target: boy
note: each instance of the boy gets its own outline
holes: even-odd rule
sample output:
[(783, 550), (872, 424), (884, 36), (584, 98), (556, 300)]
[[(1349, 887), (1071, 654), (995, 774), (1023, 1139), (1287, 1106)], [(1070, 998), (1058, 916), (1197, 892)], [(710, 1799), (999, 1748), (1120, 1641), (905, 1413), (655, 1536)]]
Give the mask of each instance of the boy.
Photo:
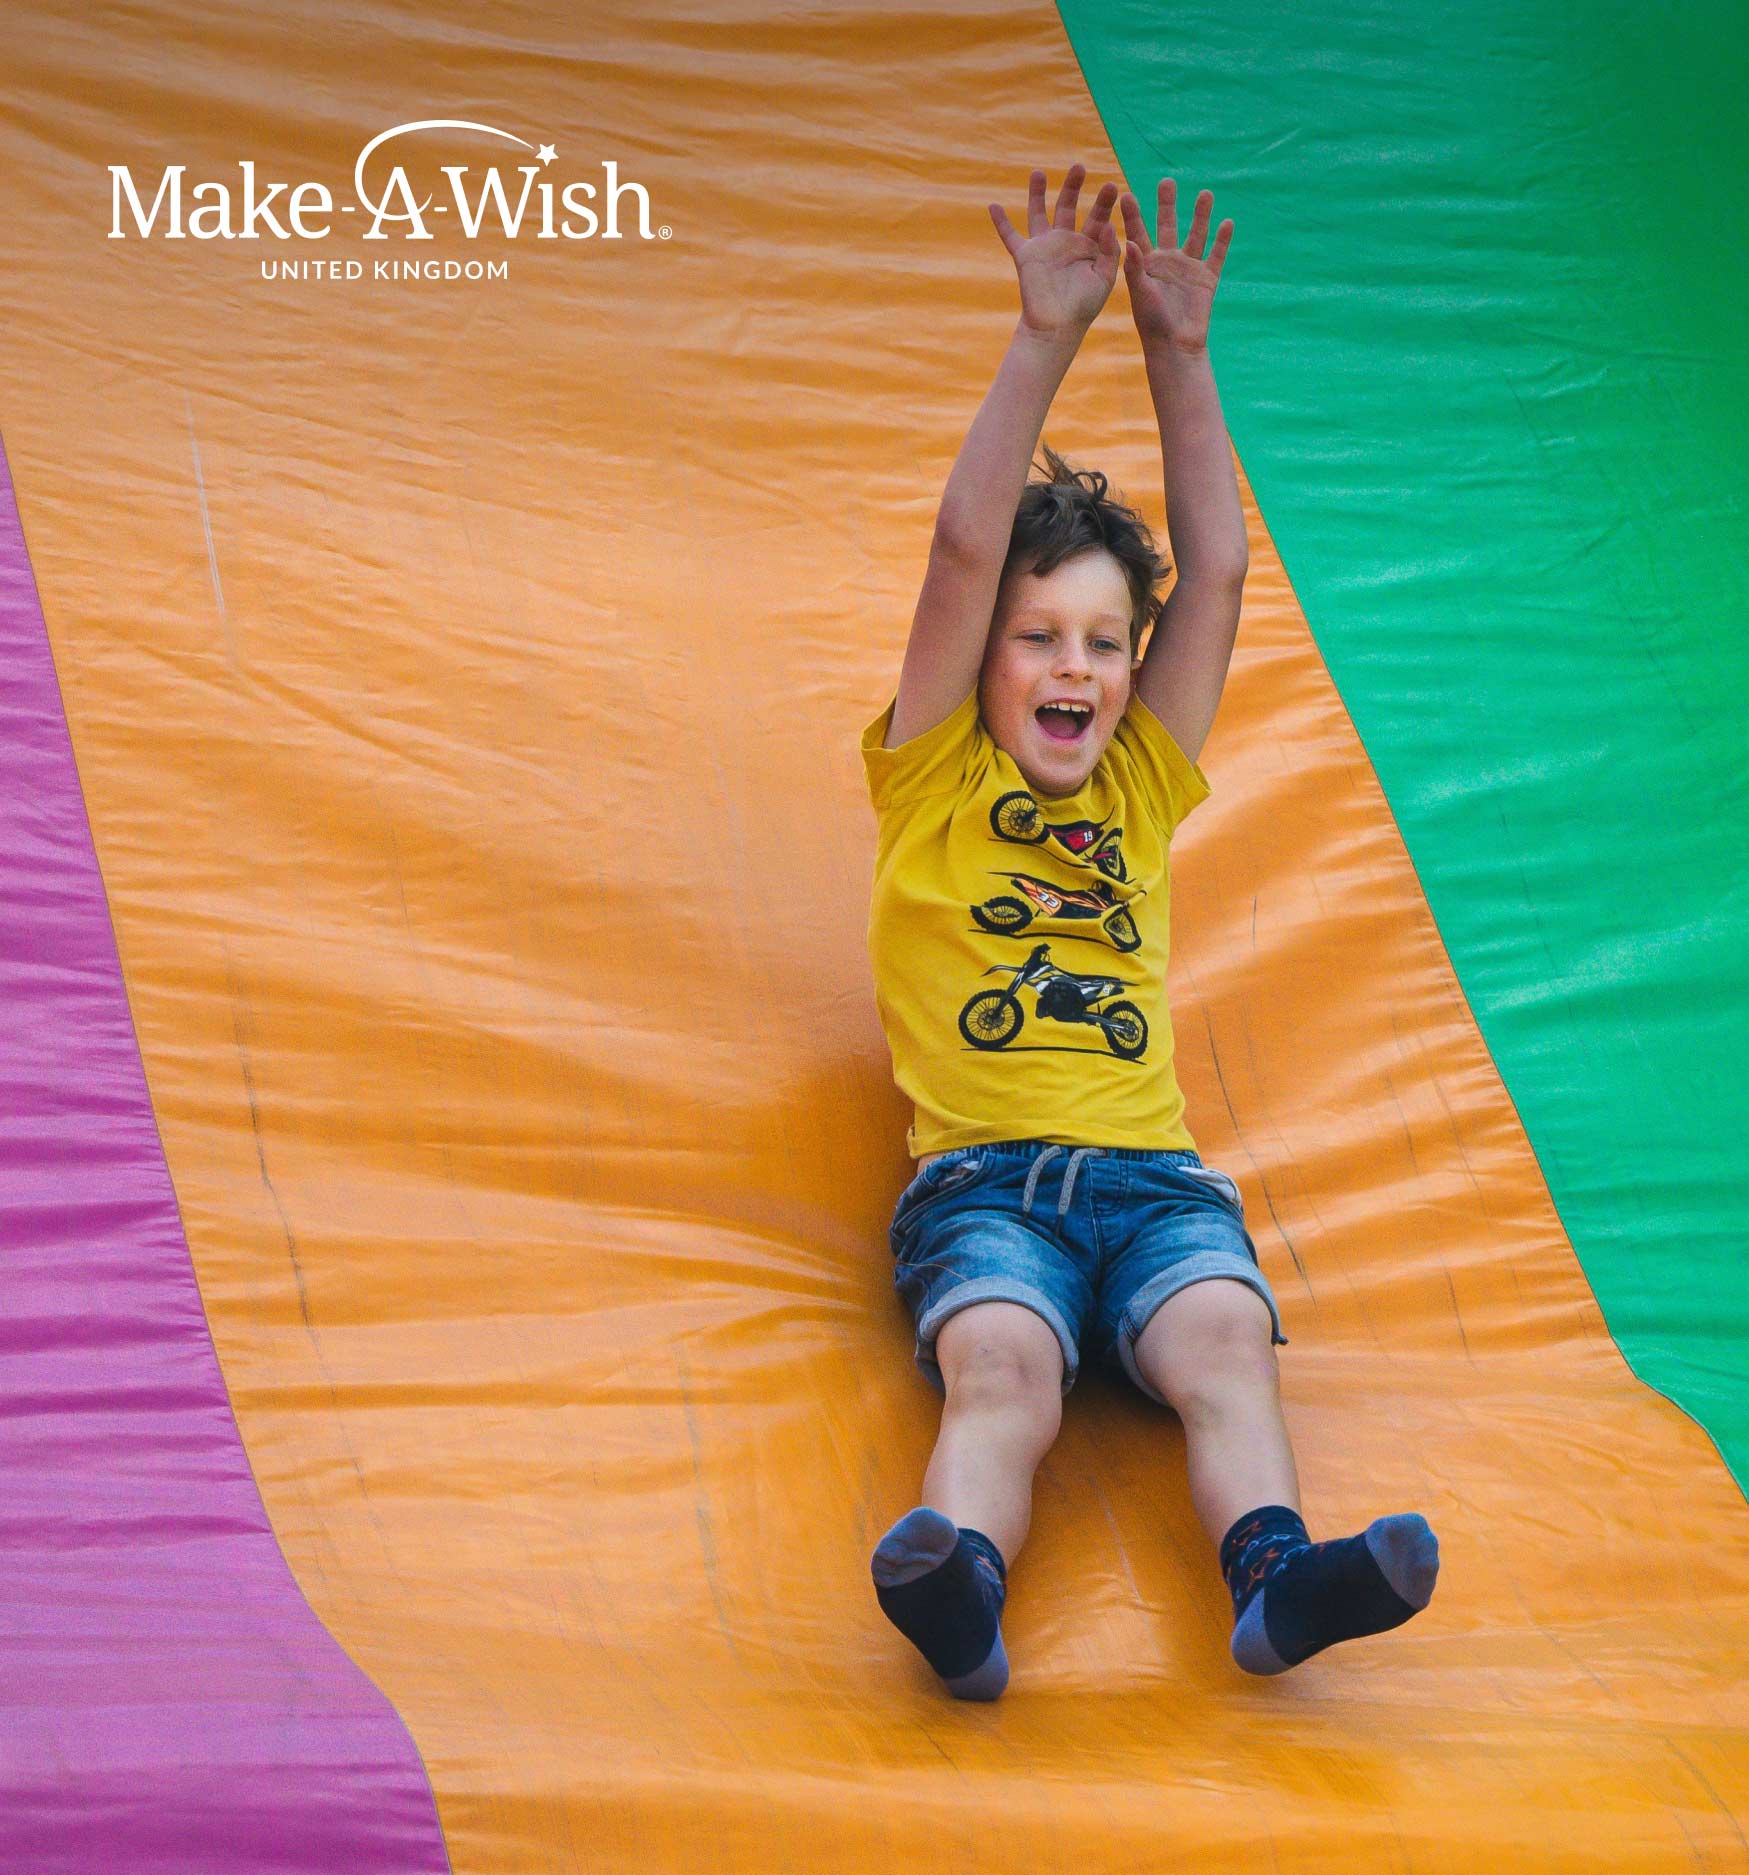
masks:
[(895, 1282), (917, 1321), (916, 1362), (946, 1398), (921, 1503), (885, 1533), (870, 1562), (879, 1604), (958, 1698), (996, 1699), (1008, 1681), (1000, 1624), (1008, 1570), (1027, 1534), (1033, 1473), (1055, 1437), (1083, 1344), (1183, 1419), (1194, 1508), (1214, 1543), (1234, 1607), (1233, 1659), (1249, 1673), (1279, 1674), (1335, 1642), (1399, 1626), (1432, 1597), (1438, 1543), (1420, 1515), (1382, 1516), (1356, 1537), (1311, 1544), (1300, 1516), (1296, 1469), (1280, 1406), (1274, 1343), (1286, 1341), (1231, 1178), (1202, 1164), (1183, 1121), (1166, 1000), (1168, 846), (1175, 827), (1210, 791), (1196, 760), (1214, 720), (1236, 633), (1248, 549), (1232, 462), (1206, 347), (1209, 312), (1233, 226), (1223, 221), (1204, 260), (1212, 193), (1199, 194), (1186, 242), (1178, 247), (1174, 181), (1160, 182), (1157, 249), (1127, 191), (1122, 263), (1159, 422), (1176, 583), (1163, 605), (1153, 591), (1166, 570), (1140, 517), (1106, 496), (1106, 479), (1046, 451), (1049, 481), (1027, 483), (1027, 470), (1055, 389), (1114, 284), (1119, 258), (1110, 182), (1076, 230), (1083, 165), (1072, 165), (1047, 223), (1044, 171), (1031, 173), (1026, 240), (996, 203), (989, 212), (1020, 276), (1021, 319), (948, 479), (896, 695), (861, 738), (879, 830), (869, 935), (879, 1005), (899, 1084), (916, 1106), (908, 1143), (920, 1166), (892, 1216)]

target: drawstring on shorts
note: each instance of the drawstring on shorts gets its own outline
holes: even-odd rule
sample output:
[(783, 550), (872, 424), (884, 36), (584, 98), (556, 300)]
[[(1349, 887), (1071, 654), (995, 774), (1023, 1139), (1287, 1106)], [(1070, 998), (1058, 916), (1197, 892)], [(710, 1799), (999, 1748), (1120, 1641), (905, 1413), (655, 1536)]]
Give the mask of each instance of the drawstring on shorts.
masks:
[[(1096, 1147), (1079, 1147), (1071, 1150), (1065, 1171), (1056, 1215), (1060, 1224), (1071, 1202), (1074, 1182), (1081, 1163), (1086, 1157), (1102, 1155), (1104, 1149)], [(1037, 1181), (1045, 1165), (1057, 1154), (1068, 1149), (1059, 1142), (1046, 1145), (1035, 1158), (1030, 1169), (1023, 1196), (1023, 1215), (1029, 1215)]]

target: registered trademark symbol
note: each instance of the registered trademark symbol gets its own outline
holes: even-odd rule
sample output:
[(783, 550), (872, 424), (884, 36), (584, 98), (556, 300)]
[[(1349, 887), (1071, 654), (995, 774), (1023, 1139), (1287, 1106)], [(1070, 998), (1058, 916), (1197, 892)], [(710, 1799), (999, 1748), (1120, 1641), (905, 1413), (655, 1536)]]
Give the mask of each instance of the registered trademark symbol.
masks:
[(659, 227), (657, 231), (660, 239), (665, 240), (671, 239), (673, 231), (669, 225), (664, 224)]

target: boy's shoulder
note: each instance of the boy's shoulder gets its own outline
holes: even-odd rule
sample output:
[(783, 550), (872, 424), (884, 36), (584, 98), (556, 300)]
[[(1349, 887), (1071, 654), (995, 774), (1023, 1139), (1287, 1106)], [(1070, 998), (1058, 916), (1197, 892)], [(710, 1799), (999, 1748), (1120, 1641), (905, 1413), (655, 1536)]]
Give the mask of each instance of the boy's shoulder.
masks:
[(861, 733), (860, 746), (869, 796), (877, 812), (931, 795), (963, 791), (975, 778), (978, 766), (987, 764), (994, 747), (983, 724), (975, 687), (945, 719), (890, 749), (884, 746), (897, 704), (897, 692)]
[(1213, 791), (1204, 770), (1187, 755), (1158, 716), (1133, 687), (1126, 709), (1113, 734), (1113, 744), (1120, 743), (1169, 834)]

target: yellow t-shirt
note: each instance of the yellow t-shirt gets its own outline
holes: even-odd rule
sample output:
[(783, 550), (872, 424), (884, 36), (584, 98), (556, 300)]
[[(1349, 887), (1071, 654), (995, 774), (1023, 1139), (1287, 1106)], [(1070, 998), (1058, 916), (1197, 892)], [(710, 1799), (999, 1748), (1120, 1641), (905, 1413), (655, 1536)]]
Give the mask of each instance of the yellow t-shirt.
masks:
[(878, 1006), (899, 1087), (916, 1109), (906, 1140), (912, 1156), (1011, 1137), (1155, 1149), (1194, 1149), (1176, 1076), (1166, 986), (1169, 939), (1169, 843), (1177, 824), (1211, 792), (1207, 779), (1136, 693), (1086, 782), (1072, 796), (1039, 799), (981, 722), (976, 690), (944, 721), (890, 751), (882, 747), (897, 696), (860, 736), (866, 779), (879, 826), (868, 936)]

